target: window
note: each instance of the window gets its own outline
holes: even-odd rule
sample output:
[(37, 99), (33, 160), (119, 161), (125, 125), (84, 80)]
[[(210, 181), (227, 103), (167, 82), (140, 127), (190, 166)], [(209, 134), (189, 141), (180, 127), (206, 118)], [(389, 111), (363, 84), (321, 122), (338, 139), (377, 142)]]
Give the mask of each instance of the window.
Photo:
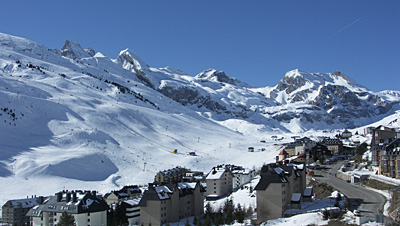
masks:
[(90, 222), (90, 218), (88, 218), (88, 222)]

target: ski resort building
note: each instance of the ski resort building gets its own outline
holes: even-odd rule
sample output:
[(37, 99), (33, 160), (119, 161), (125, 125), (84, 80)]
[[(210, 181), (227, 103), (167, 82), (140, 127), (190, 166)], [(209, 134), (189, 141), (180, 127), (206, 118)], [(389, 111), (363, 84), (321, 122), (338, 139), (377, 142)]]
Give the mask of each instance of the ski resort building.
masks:
[(23, 199), (10, 200), (5, 203), (2, 207), (2, 219), (1, 223), (3, 223), (7, 225), (19, 226), (28, 225), (30, 224), (30, 218), (26, 215), (31, 208), (43, 202), (44, 198), (45, 197), (39, 196), (41, 197), (35, 197)]
[(257, 198), (256, 196), (258, 222), (263, 222), (267, 220), (283, 217), (285, 210), (291, 207), (291, 203), (296, 208), (301, 207), (301, 195), (305, 189), (306, 179), (305, 169), (303, 164), (299, 165), (290, 164), (286, 165), (276, 164), (269, 164), (262, 167), (261, 172), (261, 178), (255, 189), (257, 193)]
[(236, 189), (241, 187), (245, 184), (250, 182), (255, 176), (255, 170), (253, 169), (243, 168), (245, 167), (232, 165), (227, 165), (227, 167), (229, 167), (233, 177), (232, 186), (233, 189)]
[(190, 172), (190, 170), (182, 167), (176, 167), (171, 169), (160, 171), (156, 174), (154, 181), (154, 183), (158, 184), (177, 183), (182, 182), (184, 177), (186, 176), (186, 173)]
[[(391, 150), (388, 146), (391, 142), (397, 138), (397, 134), (395, 129), (393, 128), (386, 127), (382, 126), (379, 126), (372, 130), (372, 139), (371, 143), (372, 157), (372, 165), (378, 168), (378, 173), (384, 175), (390, 176), (389, 169), (389, 157), (386, 152)], [(393, 154), (392, 156), (392, 160), (394, 158)]]
[(55, 196), (51, 196), (43, 201), (43, 203), (35, 206), (28, 211), (27, 215), (31, 220), (30, 225), (35, 226), (50, 226), (57, 225), (62, 213), (66, 212), (74, 217), (77, 226), (91, 226), (89, 225), (98, 226), (107, 225), (107, 213), (108, 207), (106, 202), (102, 198), (97, 196), (95, 191), (89, 192), (91, 191), (63, 191), (55, 194)]
[(224, 165), (220, 165), (220, 166), (215, 167), (211, 170), (206, 178), (207, 190), (207, 197), (205, 197), (209, 200), (214, 200), (228, 195), (232, 193), (233, 187), (232, 183), (233, 181), (233, 175), (230, 169)]
[(117, 203), (120, 203), (121, 201), (138, 198), (141, 197), (142, 193), (138, 186), (136, 185), (127, 185), (129, 186), (125, 186), (121, 189), (117, 191), (113, 191), (104, 195), (104, 199), (107, 203), (109, 205)]
[(150, 184), (148, 190), (145, 191), (139, 204), (140, 208), (140, 225), (146, 225), (159, 226), (171, 222), (176, 222), (181, 219), (193, 216), (201, 216), (204, 212), (204, 201), (203, 190), (201, 187), (199, 182), (195, 183), (190, 183), (182, 182), (182, 183), (157, 186)]
[(122, 201), (120, 207), (121, 205), (121, 209), (123, 209), (129, 225), (140, 225), (140, 205), (139, 207), (140, 198), (136, 198), (138, 199), (131, 199)]
[(336, 138), (324, 138), (321, 143), (327, 147), (330, 152), (331, 150), (331, 154), (342, 154), (343, 152), (343, 143), (340, 139)]

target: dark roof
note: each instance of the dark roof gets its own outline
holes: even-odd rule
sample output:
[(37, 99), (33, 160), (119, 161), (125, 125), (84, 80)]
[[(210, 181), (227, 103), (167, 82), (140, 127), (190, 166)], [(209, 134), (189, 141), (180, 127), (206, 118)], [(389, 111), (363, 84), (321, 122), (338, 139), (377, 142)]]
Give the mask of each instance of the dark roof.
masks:
[[(104, 200), (99, 198), (94, 194), (90, 192), (59, 192), (55, 196), (51, 196), (44, 201), (43, 204), (38, 205), (29, 210), (27, 216), (35, 217), (39, 217), (44, 212), (54, 212), (61, 213), (66, 212), (70, 214), (75, 214), (97, 212), (107, 210), (108, 206)], [(72, 198), (75, 196), (72, 194), (76, 194), (76, 199)], [(58, 196), (60, 196), (61, 200), (58, 200)]]
[(149, 201), (156, 200), (160, 200), (159, 196), (155, 189), (148, 189), (150, 190), (145, 190), (141, 199), (139, 203), (140, 208), (141, 207), (145, 207), (147, 204), (148, 199)]
[(278, 175), (278, 174), (271, 171), (267, 171), (267, 172), (261, 175), (261, 178), (258, 184), (256, 185), (255, 190), (266, 190), (271, 183), (287, 183), (287, 180), (282, 175)]
[(3, 206), (8, 206), (14, 208), (30, 208), (38, 204), (38, 198), (34, 197), (35, 198), (30, 198), (20, 199), (10, 200), (6, 202)]
[(165, 185), (159, 186), (155, 186), (151, 184), (149, 186), (148, 190), (146, 190), (143, 194), (142, 198), (140, 201), (139, 206), (143, 206), (144, 208), (147, 204), (147, 200), (165, 200), (170, 199), (171, 194), (172, 194), (176, 191), (178, 191), (180, 197), (185, 196), (191, 194), (193, 194), (193, 189), (194, 191), (198, 185), (200, 189), (201, 192), (202, 188), (199, 182), (195, 183), (192, 183), (182, 182), (180, 183), (170, 183)]
[(395, 143), (396, 144), (399, 144), (400, 142), (400, 138), (397, 138), (395, 139), (389, 143), (386, 147), (387, 151), (388, 149), (392, 149), (396, 147)]

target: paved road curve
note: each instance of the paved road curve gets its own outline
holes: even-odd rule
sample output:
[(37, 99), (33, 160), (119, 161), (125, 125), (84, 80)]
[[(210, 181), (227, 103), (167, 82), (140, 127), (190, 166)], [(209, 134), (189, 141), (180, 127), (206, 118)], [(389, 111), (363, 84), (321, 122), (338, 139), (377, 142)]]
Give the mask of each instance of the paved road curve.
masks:
[[(364, 188), (358, 185), (352, 184), (345, 181), (339, 179), (335, 177), (335, 174), (338, 170), (343, 164), (343, 162), (338, 162), (337, 164), (328, 166), (322, 170), (317, 170), (315, 179), (320, 181), (325, 182), (330, 185), (343, 194), (349, 199), (349, 209), (351, 210), (358, 209), (364, 217), (366, 217), (373, 221), (375, 221), (376, 214), (381, 214), (386, 200), (384, 196), (380, 194)], [(385, 219), (385, 222), (388, 222), (388, 219)]]

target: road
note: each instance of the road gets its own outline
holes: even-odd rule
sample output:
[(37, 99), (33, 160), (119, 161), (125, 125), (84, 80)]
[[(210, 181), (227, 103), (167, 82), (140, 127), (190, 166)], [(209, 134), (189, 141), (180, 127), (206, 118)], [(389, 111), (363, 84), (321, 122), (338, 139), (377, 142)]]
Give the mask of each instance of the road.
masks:
[[(348, 198), (349, 210), (353, 210), (358, 209), (363, 217), (366, 217), (373, 221), (375, 221), (376, 214), (382, 214), (383, 207), (386, 202), (386, 198), (382, 195), (373, 191), (367, 189), (356, 184), (352, 184), (342, 180), (335, 177), (335, 174), (345, 162), (339, 162), (334, 165), (328, 165), (323, 169), (315, 171), (315, 179), (328, 184), (343, 194)], [(393, 222), (386, 218), (385, 218), (385, 222)]]

